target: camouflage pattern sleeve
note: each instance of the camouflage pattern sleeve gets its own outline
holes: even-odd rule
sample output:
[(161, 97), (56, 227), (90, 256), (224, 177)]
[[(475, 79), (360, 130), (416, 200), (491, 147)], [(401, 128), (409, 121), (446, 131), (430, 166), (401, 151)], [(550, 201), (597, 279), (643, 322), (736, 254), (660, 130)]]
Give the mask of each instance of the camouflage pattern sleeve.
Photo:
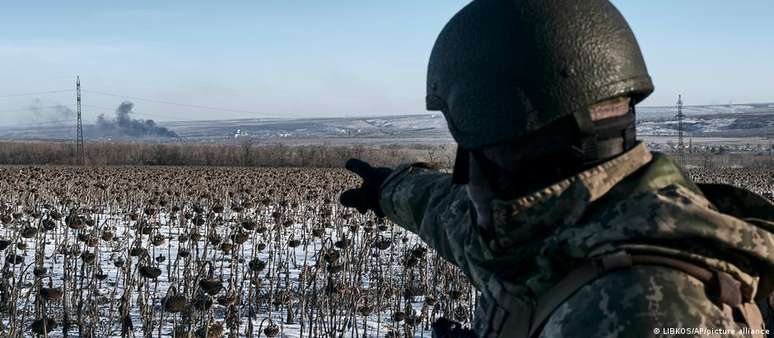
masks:
[(417, 234), (447, 260), (459, 266), (465, 271), (467, 270), (465, 259), (461, 257), (465, 244), (470, 240), (471, 232), (470, 220), (468, 216), (470, 205), (464, 186), (451, 184), (451, 175), (431, 169), (426, 165), (418, 163), (398, 167), (387, 179), (382, 185), (380, 193), (380, 203), (386, 217), (407, 230)]

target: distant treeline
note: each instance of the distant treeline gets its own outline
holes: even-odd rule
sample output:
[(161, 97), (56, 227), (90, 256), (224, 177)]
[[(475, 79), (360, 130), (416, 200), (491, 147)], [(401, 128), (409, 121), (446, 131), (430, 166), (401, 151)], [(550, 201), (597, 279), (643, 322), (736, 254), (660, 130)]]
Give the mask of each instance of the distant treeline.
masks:
[[(403, 162), (421, 161), (432, 162), (442, 166), (449, 166), (452, 162), (455, 149), (453, 145), (392, 145), (388, 146), (338, 145), (308, 145), (256, 144), (246, 142), (239, 144), (193, 144), (85, 143), (86, 165), (139, 165), (226, 166), (316, 167), (341, 167), (348, 158), (360, 158), (380, 166), (393, 166)], [(0, 142), (0, 164), (17, 165), (76, 165), (75, 150), (74, 144), (50, 142)]]
[[(774, 157), (768, 153), (724, 153), (702, 152), (691, 153), (685, 154), (685, 162), (688, 167), (718, 168), (742, 167), (747, 168), (774, 168)], [(677, 153), (668, 153), (667, 155), (675, 159), (677, 158)]]
[[(134, 143), (85, 143), (86, 165), (138, 165), (201, 166), (312, 167), (341, 167), (348, 158), (360, 158), (380, 166), (394, 166), (401, 163), (420, 161), (429, 162), (441, 167), (450, 168), (453, 162), (456, 146), (452, 144), (446, 145), (333, 145), (327, 144), (311, 145), (259, 144), (245, 142), (240, 144), (156, 144)], [(13, 165), (77, 165), (74, 153), (75, 149), (73, 144), (57, 142), (0, 142), (0, 164)], [(693, 152), (685, 155), (687, 165), (708, 168), (733, 167), (774, 167), (774, 158), (770, 154)], [(669, 156), (677, 155), (669, 152)]]

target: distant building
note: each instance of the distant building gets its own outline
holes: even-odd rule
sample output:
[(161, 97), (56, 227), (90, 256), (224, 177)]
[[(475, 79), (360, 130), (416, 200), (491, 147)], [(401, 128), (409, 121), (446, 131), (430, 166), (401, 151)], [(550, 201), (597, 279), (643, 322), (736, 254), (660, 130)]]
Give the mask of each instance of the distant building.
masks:
[(245, 137), (249, 136), (247, 132), (240, 129), (236, 129), (234, 133), (233, 138), (236, 139)]

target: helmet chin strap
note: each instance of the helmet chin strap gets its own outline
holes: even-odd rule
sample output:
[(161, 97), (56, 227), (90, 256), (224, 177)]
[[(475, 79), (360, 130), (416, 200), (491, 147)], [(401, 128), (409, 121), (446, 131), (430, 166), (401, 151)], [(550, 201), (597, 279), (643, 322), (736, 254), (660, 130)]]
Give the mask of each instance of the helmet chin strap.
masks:
[[(492, 221), (492, 208), (491, 204), (493, 199), (496, 198), (495, 192), (492, 188), (489, 178), (485, 176), (484, 171), (479, 166), (470, 170), (469, 182), (465, 186), (468, 196), (474, 207), (476, 223), (486, 229), (488, 229)], [(478, 166), (476, 161), (470, 161), (470, 167)]]
[[(492, 179), (497, 179), (501, 176), (510, 176), (510, 184), (497, 183), (497, 187), (507, 187), (519, 190), (529, 190), (540, 184), (547, 183), (569, 176), (617, 156), (634, 147), (636, 143), (634, 108), (630, 108), (622, 114), (587, 124), (588, 129), (582, 129), (571, 117), (558, 121), (536, 132), (532, 136), (491, 145), (478, 150), (471, 150), (458, 146), (454, 168), (452, 182), (456, 184), (468, 184), (471, 173), (470, 163), (472, 158), (481, 163), (481, 168), (487, 168), (487, 175)], [(590, 118), (585, 114), (589, 122)]]
[(590, 125), (583, 123), (577, 124), (582, 135), (578, 146), (573, 146), (573, 151), (584, 167), (591, 166), (616, 156), (632, 148), (636, 143), (635, 118), (634, 106), (632, 106), (628, 112), (621, 116), (606, 119), (594, 122)]
[(468, 183), (470, 176), (470, 152), (462, 147), (463, 146), (458, 145), (456, 153), (455, 161), (452, 174), (452, 183), (462, 185)]

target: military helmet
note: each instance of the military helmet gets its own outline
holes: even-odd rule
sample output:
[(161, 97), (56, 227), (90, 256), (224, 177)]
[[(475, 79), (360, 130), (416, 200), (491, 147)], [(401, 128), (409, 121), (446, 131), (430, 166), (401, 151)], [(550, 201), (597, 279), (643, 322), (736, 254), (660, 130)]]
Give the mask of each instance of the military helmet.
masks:
[(632, 105), (645, 99), (654, 89), (635, 37), (625, 20), (615, 7), (606, 0), (475, 0), (462, 9), (446, 24), (433, 47), (428, 68), (426, 101), (428, 111), (443, 111), (452, 135), (461, 148), (470, 149), (526, 136), (564, 117), (574, 118), (580, 132), (593, 133), (588, 107), (606, 100), (625, 96), (631, 98)]

